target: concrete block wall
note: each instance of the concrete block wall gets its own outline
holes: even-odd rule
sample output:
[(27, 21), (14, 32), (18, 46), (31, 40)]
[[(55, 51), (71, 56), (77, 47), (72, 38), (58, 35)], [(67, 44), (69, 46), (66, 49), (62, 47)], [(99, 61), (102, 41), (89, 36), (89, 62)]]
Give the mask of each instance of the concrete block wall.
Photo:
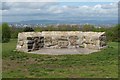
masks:
[(54, 49), (63, 48), (83, 48), (96, 49), (100, 49), (105, 47), (106, 45), (106, 39), (105, 32), (89, 32), (73, 31), (44, 31), (42, 32), (23, 32), (18, 34), (18, 41), (16, 49), (19, 51), (23, 51), (26, 52), (30, 51), (39, 50), (42, 48), (56, 48)]

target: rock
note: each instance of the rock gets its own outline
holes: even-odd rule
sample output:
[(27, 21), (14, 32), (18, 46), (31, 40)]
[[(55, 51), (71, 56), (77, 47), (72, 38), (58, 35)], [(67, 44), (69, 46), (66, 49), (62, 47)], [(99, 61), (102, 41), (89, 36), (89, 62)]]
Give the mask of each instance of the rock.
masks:
[(19, 51), (27, 52), (28, 51), (38, 50), (42, 48), (57, 48), (55, 49), (60, 48), (84, 48), (95, 49), (93, 50), (104, 48), (106, 45), (106, 39), (105, 32), (89, 32), (73, 31), (45, 31), (41, 32), (23, 32), (18, 34), (18, 42), (16, 48)]

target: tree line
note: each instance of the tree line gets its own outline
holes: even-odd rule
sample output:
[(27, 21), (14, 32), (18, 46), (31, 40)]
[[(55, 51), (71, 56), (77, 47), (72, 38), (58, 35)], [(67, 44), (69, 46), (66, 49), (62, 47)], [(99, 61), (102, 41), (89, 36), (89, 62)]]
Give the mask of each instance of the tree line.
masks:
[(120, 24), (118, 24), (112, 27), (95, 27), (94, 25), (86, 24), (81, 27), (78, 25), (59, 25), (57, 26), (51, 25), (44, 27), (39, 26), (35, 27), (13, 27), (15, 26), (9, 27), (10, 26), (6, 23), (2, 23), (2, 42), (9, 42), (10, 39), (13, 39), (18, 37), (18, 33), (23, 32), (31, 32), (35, 31), (33, 32), (49, 31), (81, 31), (85, 32), (86, 31), (101, 32), (106, 32), (107, 40), (108, 41), (115, 41), (120, 42), (120, 34), (119, 36), (120, 30)]

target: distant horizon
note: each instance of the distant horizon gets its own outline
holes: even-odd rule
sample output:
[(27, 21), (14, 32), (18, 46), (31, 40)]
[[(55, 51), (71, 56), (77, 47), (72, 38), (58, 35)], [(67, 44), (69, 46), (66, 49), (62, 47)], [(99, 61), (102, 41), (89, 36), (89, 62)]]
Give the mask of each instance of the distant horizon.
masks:
[[(13, 22), (8, 22), (6, 23), (13, 24), (39, 24), (46, 25), (50, 24), (48, 25), (61, 24), (88, 24), (101, 25), (99, 24), (104, 25), (102, 24), (107, 25), (109, 24), (110, 25), (118, 24), (118, 21), (116, 20), (73, 20), (75, 21), (69, 20), (25, 20), (27, 21)], [(2, 23), (4, 23), (3, 21)]]
[[(17, 22), (30, 21), (36, 21), (47, 20), (51, 21), (49, 20), (54, 21), (56, 20), (61, 21), (71, 21), (73, 20), (61, 19), (30, 19), (32, 20), (27, 20), (15, 21), (1, 21), (4, 22), (9, 22), (7, 23), (12, 22)], [(81, 20), (77, 20), (80, 21), (92, 20), (101, 21), (109, 21), (113, 20), (118, 21), (118, 19), (109, 19), (111, 20), (107, 19), (101, 20), (103, 19), (99, 20), (101, 19), (97, 20), (99, 19), (79, 19)], [(75, 21), (77, 21), (76, 19)]]

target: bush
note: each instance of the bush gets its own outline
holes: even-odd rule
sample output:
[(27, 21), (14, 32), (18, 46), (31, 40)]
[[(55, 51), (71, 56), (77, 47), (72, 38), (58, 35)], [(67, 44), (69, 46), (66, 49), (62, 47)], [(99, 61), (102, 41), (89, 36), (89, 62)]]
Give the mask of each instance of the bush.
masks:
[(83, 25), (82, 31), (95, 31), (95, 27), (94, 26), (89, 24), (84, 24), (86, 25)]
[(5, 42), (9, 42), (9, 41), (11, 37), (11, 33), (10, 28), (7, 23), (3, 23), (2, 26), (2, 42), (4, 43)]
[(0, 44), (2, 41), (2, 25), (0, 25)]
[(120, 42), (120, 24), (119, 24), (117, 25), (116, 26), (114, 30), (115, 40), (115, 41)]
[(42, 28), (40, 27), (35, 27), (34, 30), (36, 32), (42, 32)]
[(25, 27), (24, 30), (24, 32), (33, 32), (35, 30), (33, 28), (29, 27)]
[(119, 24), (115, 26), (107, 29), (106, 32), (107, 40), (110, 41), (120, 42), (120, 34), (119, 36), (120, 32), (120, 24)]
[(11, 29), (11, 38), (14, 39), (18, 37), (18, 33), (23, 32), (23, 28), (19, 27), (16, 27), (12, 26)]

